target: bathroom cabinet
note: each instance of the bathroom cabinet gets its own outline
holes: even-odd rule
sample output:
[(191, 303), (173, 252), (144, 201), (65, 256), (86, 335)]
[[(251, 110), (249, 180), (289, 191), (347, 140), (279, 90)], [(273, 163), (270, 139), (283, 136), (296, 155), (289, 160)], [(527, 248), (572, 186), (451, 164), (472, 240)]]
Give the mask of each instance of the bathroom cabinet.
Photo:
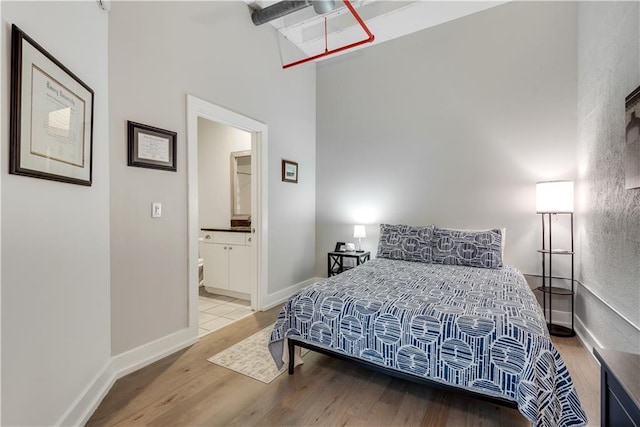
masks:
[(250, 255), (251, 237), (250, 233), (222, 232), (215, 231), (203, 233), (200, 248), (200, 254), (204, 262), (204, 284), (206, 291), (241, 298), (249, 299), (251, 291), (251, 264)]

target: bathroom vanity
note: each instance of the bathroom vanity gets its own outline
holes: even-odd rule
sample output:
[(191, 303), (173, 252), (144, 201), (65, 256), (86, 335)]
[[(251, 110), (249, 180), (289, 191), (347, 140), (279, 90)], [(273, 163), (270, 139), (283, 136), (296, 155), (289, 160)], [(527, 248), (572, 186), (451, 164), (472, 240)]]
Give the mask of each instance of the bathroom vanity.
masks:
[(205, 288), (208, 292), (249, 300), (251, 295), (251, 254), (252, 236), (249, 228), (233, 227), (235, 228), (202, 228), (200, 234), (200, 256), (203, 260), (204, 266), (204, 275), (203, 280)]

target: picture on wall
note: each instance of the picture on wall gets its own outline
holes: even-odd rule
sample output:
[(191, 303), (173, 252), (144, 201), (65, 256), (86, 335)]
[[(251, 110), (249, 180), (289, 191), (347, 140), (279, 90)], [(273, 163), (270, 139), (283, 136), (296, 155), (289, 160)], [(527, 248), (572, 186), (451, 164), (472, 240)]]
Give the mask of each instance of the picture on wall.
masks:
[(128, 120), (128, 166), (140, 167), (170, 171), (177, 171), (176, 158), (176, 144), (177, 132), (166, 130), (155, 127), (134, 122)]
[(298, 163), (291, 161), (282, 159), (282, 181), (287, 182), (298, 183)]
[(640, 86), (625, 98), (626, 114), (626, 133), (625, 156), (625, 188), (628, 189), (640, 188)]
[(58, 60), (16, 26), (12, 24), (11, 71), (10, 156), (9, 173), (13, 174), (88, 186), (92, 185), (92, 141), (94, 92)]

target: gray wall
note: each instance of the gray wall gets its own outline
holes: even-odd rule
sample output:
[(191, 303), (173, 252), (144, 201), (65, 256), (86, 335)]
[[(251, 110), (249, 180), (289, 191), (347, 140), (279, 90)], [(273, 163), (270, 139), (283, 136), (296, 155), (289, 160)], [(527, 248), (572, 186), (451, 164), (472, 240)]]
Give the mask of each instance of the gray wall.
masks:
[(638, 2), (579, 2), (578, 97), (578, 193), (579, 279), (585, 286), (579, 288), (578, 307), (579, 328), (585, 335), (604, 347), (640, 353), (640, 189), (624, 190), (625, 113), (624, 98), (640, 84), (640, 8)]
[[(113, 2), (109, 22), (109, 68), (111, 135), (111, 190), (112, 354), (116, 355), (187, 327), (187, 213), (185, 95), (190, 94), (266, 123), (268, 127), (268, 234), (269, 294), (314, 276), (315, 222), (315, 71), (313, 64), (282, 71), (276, 30), (269, 26), (255, 27), (252, 23), (248, 6), (241, 2)], [(126, 120), (131, 120), (178, 132), (177, 173), (126, 167)], [(295, 185), (280, 182), (280, 158), (287, 158), (300, 162), (299, 184)], [(155, 201), (163, 202), (163, 218), (159, 220), (150, 218), (150, 204)]]
[[(107, 46), (108, 16), (93, 2), (3, 2), (1, 2), (3, 35), (1, 75), (2, 95), (1, 112), (2, 146), (2, 334), (2, 425), (53, 425), (65, 421), (65, 413), (75, 407), (76, 400), (110, 361), (109, 303), (109, 171)], [(93, 186), (87, 187), (8, 174), (9, 107), (10, 27), (13, 22), (20, 27), (94, 90), (93, 167)]]
[(198, 118), (198, 178), (199, 182), (198, 189), (198, 219), (200, 228), (229, 227), (231, 218), (231, 165), (230, 152), (251, 150), (251, 133), (225, 125), (201, 118)]
[(513, 2), (350, 54), (319, 63), (317, 81), (317, 275), (326, 275), (326, 252), (333, 249), (336, 241), (353, 241), (353, 223), (367, 223), (367, 238), (363, 240), (364, 248), (376, 252), (379, 223), (435, 224), (461, 228), (507, 227), (505, 261), (527, 273), (540, 273), (540, 260), (536, 251), (540, 244), (539, 218), (535, 212), (535, 181), (554, 179), (573, 179), (576, 167), (575, 138), (577, 20), (575, 3), (534, 2)]

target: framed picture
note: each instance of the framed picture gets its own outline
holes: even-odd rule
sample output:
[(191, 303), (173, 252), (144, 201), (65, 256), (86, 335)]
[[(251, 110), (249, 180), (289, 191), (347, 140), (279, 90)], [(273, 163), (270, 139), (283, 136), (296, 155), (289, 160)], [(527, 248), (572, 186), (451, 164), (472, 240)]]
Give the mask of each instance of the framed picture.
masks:
[(282, 159), (282, 181), (287, 182), (298, 183), (298, 163), (291, 161)]
[(334, 252), (344, 252), (345, 250), (345, 242), (337, 242), (335, 247)]
[(626, 115), (625, 119), (626, 127), (625, 160), (625, 188), (628, 189), (640, 188), (640, 86), (625, 98)]
[(59, 61), (15, 25), (12, 25), (11, 54), (11, 93), (9, 173), (19, 175), (89, 186), (92, 184), (92, 143), (94, 91)]
[(128, 121), (128, 165), (139, 167), (172, 171), (177, 171), (176, 160), (176, 145), (177, 133), (172, 131), (162, 129), (130, 121)]

